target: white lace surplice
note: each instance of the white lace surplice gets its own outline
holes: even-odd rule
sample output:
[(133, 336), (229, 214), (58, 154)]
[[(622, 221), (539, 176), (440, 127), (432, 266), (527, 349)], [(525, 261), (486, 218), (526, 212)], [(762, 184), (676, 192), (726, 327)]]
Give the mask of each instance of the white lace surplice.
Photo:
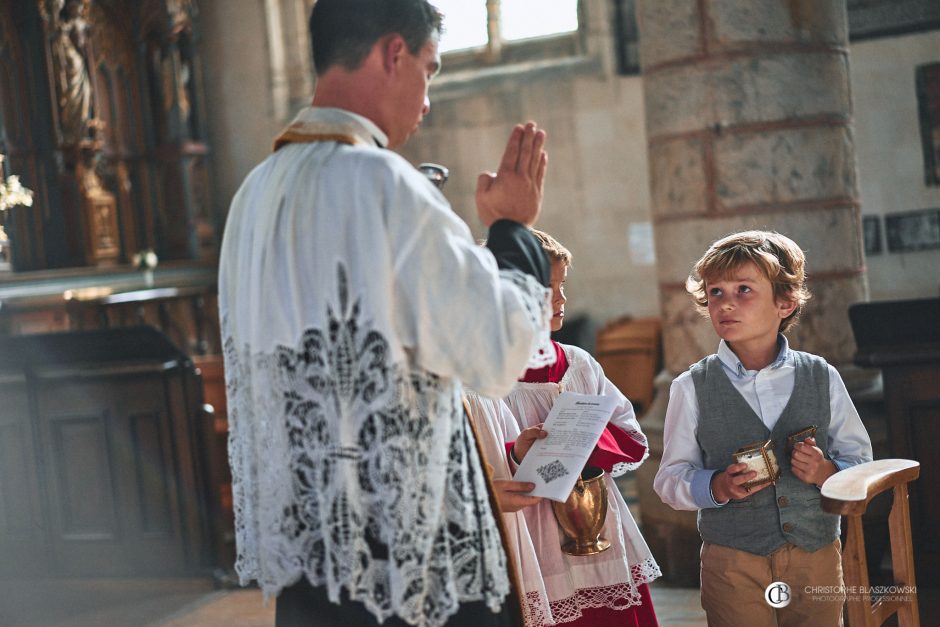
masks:
[[(441, 626), (463, 601), (484, 601), (497, 609), (508, 591), (505, 561), (471, 434), (463, 416), (460, 381), (492, 395), (505, 394), (527, 363), (544, 363), (551, 350), (544, 329), (551, 314), (546, 290), (527, 274), (498, 271), (492, 253), (475, 245), (467, 228), (433, 186), (400, 156), (375, 146), (368, 129), (337, 110), (306, 109), (297, 119), (357, 129), (357, 145), (328, 142), (286, 145), (253, 170), (234, 199), (226, 227), (220, 262), (219, 299), (226, 368), (237, 548), (237, 570), (243, 584), (256, 579), (268, 595), (306, 576), (338, 603), (341, 587), (382, 621), (395, 614), (413, 625)], [(467, 359), (467, 343), (479, 347), (477, 361)]]
[[(551, 502), (546, 500), (535, 506), (523, 510), (539, 561), (544, 588), (549, 596), (551, 615), (556, 623), (569, 622), (581, 617), (581, 608), (606, 608), (625, 609), (642, 603), (636, 585), (649, 582), (661, 576), (661, 572), (638, 528), (636, 523), (612, 477), (607, 475), (609, 508), (602, 536), (611, 542), (611, 548), (600, 554), (588, 557), (574, 557), (564, 554), (560, 548), (565, 538), (553, 514)], [(610, 421), (644, 445), (648, 442), (637, 421), (631, 404), (605, 376), (601, 367), (585, 350), (562, 344), (569, 366), (560, 383), (518, 383), (505, 400), (522, 429), (544, 422), (557, 396), (563, 391), (618, 397), (620, 401)], [(648, 454), (648, 448), (641, 462), (616, 464), (612, 476), (619, 476), (638, 467)]]

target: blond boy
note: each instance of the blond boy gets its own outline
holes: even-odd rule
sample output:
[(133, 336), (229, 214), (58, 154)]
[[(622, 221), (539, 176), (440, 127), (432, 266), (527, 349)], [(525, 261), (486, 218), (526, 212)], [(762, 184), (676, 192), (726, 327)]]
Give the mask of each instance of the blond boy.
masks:
[[(653, 485), (663, 502), (678, 510), (698, 510), (698, 524), (702, 539), (701, 594), (709, 625), (803, 625), (833, 626), (842, 624), (841, 595), (813, 596), (814, 586), (842, 587), (839, 517), (824, 513), (819, 504), (819, 486), (836, 471), (873, 459), (869, 437), (837, 371), (820, 357), (791, 349), (783, 333), (795, 324), (809, 294), (805, 286), (805, 256), (791, 239), (774, 232), (746, 231), (717, 240), (695, 265), (686, 286), (701, 311), (706, 312), (720, 340), (718, 352), (693, 365), (673, 382), (666, 416), (663, 459)], [(770, 440), (782, 474), (775, 484), (746, 487), (758, 473), (734, 461), (733, 452), (744, 445)], [(787, 437), (815, 426), (815, 434), (788, 448)], [(771, 586), (781, 581), (790, 589)]]

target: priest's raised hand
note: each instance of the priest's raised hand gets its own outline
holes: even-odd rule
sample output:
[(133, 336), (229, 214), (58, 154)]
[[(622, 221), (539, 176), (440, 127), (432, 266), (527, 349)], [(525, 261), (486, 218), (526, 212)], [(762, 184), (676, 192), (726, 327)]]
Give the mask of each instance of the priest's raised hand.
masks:
[(517, 124), (511, 133), (497, 172), (482, 172), (477, 179), (476, 201), (479, 220), (488, 227), (499, 219), (507, 219), (529, 226), (534, 224), (540, 212), (548, 158), (544, 149), (546, 133), (530, 120), (525, 125)]

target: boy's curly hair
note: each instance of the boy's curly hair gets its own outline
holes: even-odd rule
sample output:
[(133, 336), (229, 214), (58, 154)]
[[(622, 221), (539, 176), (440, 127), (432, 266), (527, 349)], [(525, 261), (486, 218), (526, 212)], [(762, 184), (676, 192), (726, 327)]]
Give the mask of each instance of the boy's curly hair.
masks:
[(812, 297), (805, 285), (805, 254), (792, 239), (776, 232), (755, 230), (731, 234), (714, 242), (697, 262), (686, 282), (686, 289), (693, 298), (697, 307), (704, 315), (708, 315), (708, 299), (706, 283), (726, 278), (742, 265), (748, 262), (754, 263), (771, 283), (775, 299), (794, 302), (798, 305), (789, 316), (781, 321), (780, 331), (784, 332), (796, 324), (804, 304)]

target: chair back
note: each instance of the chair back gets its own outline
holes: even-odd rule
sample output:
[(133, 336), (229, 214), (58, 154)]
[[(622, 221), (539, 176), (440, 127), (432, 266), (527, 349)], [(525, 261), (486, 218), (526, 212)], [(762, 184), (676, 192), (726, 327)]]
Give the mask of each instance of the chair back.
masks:
[[(844, 583), (848, 591), (846, 605), (848, 627), (874, 627), (882, 625), (890, 616), (897, 614), (899, 627), (919, 627), (919, 621), (908, 493), (908, 483), (918, 478), (920, 471), (920, 462), (904, 459), (883, 459), (857, 465), (832, 475), (823, 485), (821, 491), (821, 505), (826, 512), (843, 515), (846, 520), (846, 542), (843, 552)], [(872, 602), (865, 549), (862, 518), (872, 497), (893, 488), (893, 505), (888, 519), (893, 573), (892, 593)]]

